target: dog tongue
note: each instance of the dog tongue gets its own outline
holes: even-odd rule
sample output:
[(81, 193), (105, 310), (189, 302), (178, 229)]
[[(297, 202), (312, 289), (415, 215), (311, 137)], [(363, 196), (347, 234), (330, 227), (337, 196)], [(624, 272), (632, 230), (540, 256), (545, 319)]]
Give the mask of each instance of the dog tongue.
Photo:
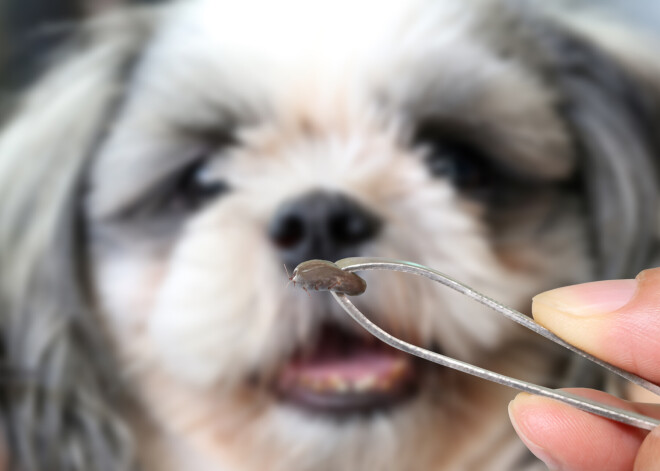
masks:
[(383, 351), (373, 351), (365, 348), (363, 351), (352, 351), (349, 356), (340, 355), (336, 356), (330, 355), (317, 356), (310, 358), (293, 362), (287, 369), (290, 374), (301, 377), (311, 382), (316, 382), (326, 380), (342, 380), (349, 383), (353, 383), (370, 379), (373, 381), (384, 380), (404, 371), (408, 365), (408, 360), (400, 354)]
[(375, 397), (397, 396), (409, 388), (414, 377), (414, 366), (412, 358), (384, 344), (368, 339), (361, 339), (331, 328), (324, 328), (319, 342), (314, 345), (313, 351), (298, 355), (283, 369), (279, 378), (279, 391), (285, 394), (310, 399), (311, 395), (335, 396), (342, 395), (347, 403), (348, 397), (365, 396)]

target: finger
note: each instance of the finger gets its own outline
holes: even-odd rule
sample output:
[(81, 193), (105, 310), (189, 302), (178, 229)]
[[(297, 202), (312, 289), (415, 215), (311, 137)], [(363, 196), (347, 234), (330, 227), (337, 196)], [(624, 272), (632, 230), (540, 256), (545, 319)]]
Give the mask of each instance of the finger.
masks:
[[(571, 471), (594, 471), (598, 470), (627, 471), (633, 469), (635, 458), (647, 432), (633, 427), (624, 425), (574, 408), (565, 404), (549, 399), (521, 393), (510, 404), (509, 413), (516, 432), (528, 448), (551, 469), (559, 469)], [(580, 389), (567, 389), (571, 392), (603, 403), (660, 418), (660, 406), (653, 404), (633, 404), (599, 391)]]
[(646, 438), (643, 442), (640, 448), (634, 464), (634, 471), (660, 471), (660, 427), (656, 427)]
[(565, 340), (602, 359), (656, 383), (660, 383), (660, 269), (652, 269), (641, 272), (635, 280), (618, 280), (589, 283), (561, 288), (543, 293), (534, 298), (532, 309), (533, 315), (536, 321), (554, 332)]

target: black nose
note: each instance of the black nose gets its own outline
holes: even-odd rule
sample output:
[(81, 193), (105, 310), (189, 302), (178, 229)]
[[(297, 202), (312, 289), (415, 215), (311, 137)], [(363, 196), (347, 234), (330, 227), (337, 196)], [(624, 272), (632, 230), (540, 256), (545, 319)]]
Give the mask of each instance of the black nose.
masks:
[(341, 258), (358, 255), (357, 250), (360, 245), (373, 239), (377, 234), (381, 225), (379, 218), (345, 195), (338, 193), (316, 191), (286, 202), (278, 209), (269, 228), (269, 236), (279, 251), (285, 264), (290, 270), (303, 261), (316, 258), (334, 261)]

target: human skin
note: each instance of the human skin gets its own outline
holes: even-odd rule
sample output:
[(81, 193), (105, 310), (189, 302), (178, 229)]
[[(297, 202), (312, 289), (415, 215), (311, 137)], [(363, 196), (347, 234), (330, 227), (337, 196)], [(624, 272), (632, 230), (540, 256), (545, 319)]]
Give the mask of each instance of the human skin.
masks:
[[(642, 271), (634, 280), (612, 280), (565, 287), (543, 293), (534, 298), (532, 310), (535, 320), (569, 342), (604, 360), (656, 383), (660, 383), (660, 268)], [(526, 446), (552, 470), (587, 471), (605, 470), (618, 471), (660, 471), (660, 427), (650, 432), (617, 423), (573, 408), (555, 401), (522, 393), (509, 404), (509, 412), (514, 428)], [(660, 419), (660, 405), (628, 402), (599, 391), (584, 389), (569, 389), (574, 393)]]

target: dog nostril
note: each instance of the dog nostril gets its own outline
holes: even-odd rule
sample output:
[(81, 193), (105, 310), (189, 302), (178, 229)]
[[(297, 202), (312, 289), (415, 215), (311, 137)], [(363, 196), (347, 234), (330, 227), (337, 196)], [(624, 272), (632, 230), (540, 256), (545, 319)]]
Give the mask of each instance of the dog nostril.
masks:
[(358, 243), (366, 241), (373, 237), (376, 233), (378, 229), (378, 223), (376, 219), (361, 213), (351, 212), (348, 212), (332, 217), (329, 222), (329, 227), (330, 237), (337, 242), (342, 244), (353, 243)]
[(377, 235), (380, 224), (379, 218), (355, 201), (343, 194), (323, 191), (315, 191), (285, 202), (279, 207), (268, 229), (268, 234), (285, 264), (292, 269), (301, 262), (311, 259), (335, 260), (356, 255), (361, 245)]
[(289, 215), (279, 218), (277, 218), (271, 226), (270, 231), (270, 237), (278, 248), (287, 249), (294, 247), (302, 242), (305, 237), (305, 226), (301, 218), (295, 215)]

